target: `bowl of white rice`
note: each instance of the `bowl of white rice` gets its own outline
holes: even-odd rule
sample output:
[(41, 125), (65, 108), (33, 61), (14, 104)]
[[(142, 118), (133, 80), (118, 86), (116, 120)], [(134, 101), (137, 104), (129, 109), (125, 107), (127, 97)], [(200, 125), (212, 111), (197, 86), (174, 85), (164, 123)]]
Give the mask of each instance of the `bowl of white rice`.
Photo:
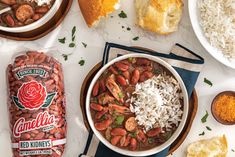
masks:
[(195, 33), (200, 42), (207, 51), (216, 59), (225, 65), (234, 69), (235, 69), (235, 11), (235, 0), (189, 0), (188, 5), (189, 9), (189, 13), (192, 25)]

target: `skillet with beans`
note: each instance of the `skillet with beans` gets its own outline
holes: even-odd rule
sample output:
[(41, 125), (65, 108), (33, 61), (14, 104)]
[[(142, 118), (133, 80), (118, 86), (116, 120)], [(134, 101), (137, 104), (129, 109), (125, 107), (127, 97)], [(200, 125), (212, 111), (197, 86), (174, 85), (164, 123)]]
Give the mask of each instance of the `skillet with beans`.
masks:
[[(105, 71), (103, 73), (95, 84), (92, 91), (91, 95), (90, 104), (91, 115), (94, 123), (95, 128), (103, 135), (103, 137), (113, 145), (121, 148), (133, 151), (139, 151), (148, 150), (164, 143), (170, 138), (177, 128), (177, 125), (172, 124), (171, 129), (167, 129), (155, 126), (150, 129), (146, 131), (143, 126), (139, 125), (138, 121), (135, 113), (131, 111), (131, 104), (130, 99), (134, 94), (135, 89), (136, 85), (144, 82), (154, 77), (164, 73), (168, 76), (174, 77), (171, 72), (161, 65), (157, 63), (144, 58), (127, 58), (129, 59), (122, 60), (113, 64)], [(181, 110), (184, 103), (181, 100)]]
[(42, 18), (50, 9), (53, 5), (55, 1), (56, 0), (48, 0), (48, 3), (43, 3), (45, 4), (36, 3), (39, 1), (33, 0), (0, 0), (0, 8), (4, 8), (8, 6), (11, 7), (11, 10), (5, 13), (0, 15), (0, 24), (1, 26), (10, 27), (18, 27), (28, 25)]

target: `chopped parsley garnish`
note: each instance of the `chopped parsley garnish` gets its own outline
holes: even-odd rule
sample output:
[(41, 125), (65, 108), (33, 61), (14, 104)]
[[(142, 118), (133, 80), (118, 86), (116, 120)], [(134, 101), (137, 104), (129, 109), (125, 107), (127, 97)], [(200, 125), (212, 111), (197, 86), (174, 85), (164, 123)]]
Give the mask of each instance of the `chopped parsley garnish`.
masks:
[(76, 27), (75, 25), (72, 29), (72, 41), (76, 40), (75, 39)]
[(69, 47), (73, 48), (74, 46), (75, 48), (75, 43), (74, 43), (76, 36), (75, 35), (76, 31), (76, 27), (75, 25), (72, 29), (72, 41), (69, 45)]
[(103, 115), (100, 120), (101, 121), (105, 120), (106, 119), (106, 115)]
[(206, 126), (206, 129), (210, 131), (212, 131), (212, 129), (208, 126)]
[[(72, 41), (69, 45), (70, 49), (71, 48), (75, 47), (75, 43), (74, 43), (76, 36), (75, 35), (76, 31), (76, 27), (75, 25), (72, 29)], [(66, 37), (58, 39), (59, 42), (63, 44), (66, 42)], [(66, 58), (68, 57), (65, 56), (65, 60), (68, 60)]]
[(119, 17), (122, 18), (127, 18), (127, 14), (122, 10), (120, 14), (119, 12)]
[(122, 115), (118, 116), (117, 116), (115, 120), (115, 124), (119, 125), (123, 125), (122, 124), (124, 120), (124, 116)]
[(205, 134), (204, 130), (203, 132), (198, 135), (200, 136), (204, 136)]
[(130, 133), (130, 135), (132, 138), (136, 138), (137, 132), (137, 131), (133, 133)]
[(70, 43), (69, 46), (71, 48), (75, 47), (75, 43)]
[(122, 106), (122, 105), (119, 101), (115, 100), (115, 103), (118, 105)]
[(121, 76), (122, 72), (121, 70), (120, 70), (118, 70), (118, 74), (120, 74)]
[(148, 138), (148, 143), (151, 144), (155, 141), (154, 140), (153, 138)]
[(87, 44), (83, 42), (82, 41), (82, 45), (84, 46), (85, 49), (87, 46)]
[(136, 41), (140, 39), (139, 38), (138, 35), (136, 38), (135, 36), (132, 40)]
[(66, 37), (63, 38), (57, 40), (59, 41), (59, 42), (63, 44), (65, 43), (66, 39)]
[(66, 62), (68, 60), (68, 56), (72, 55), (70, 54), (62, 54), (62, 56)]
[(64, 54), (62, 54), (63, 57), (66, 62), (68, 59), (68, 55)]
[(124, 96), (123, 93), (118, 93), (118, 97), (121, 98), (125, 97)]
[(118, 128), (120, 126), (114, 123), (112, 123), (111, 127), (114, 128)]
[(97, 103), (98, 103), (98, 98), (94, 98), (94, 102)]
[(127, 27), (127, 31), (130, 31), (132, 29), (129, 27)]
[(201, 122), (204, 123), (206, 122), (209, 115), (207, 111), (206, 110), (206, 114), (202, 117)]
[(204, 78), (204, 83), (205, 83), (212, 87), (213, 85), (213, 83), (209, 80), (206, 78)]
[(72, 38), (73, 43), (74, 42), (76, 37), (74, 35)]
[(126, 27), (122, 26), (122, 29)]
[(235, 150), (233, 149), (230, 150), (233, 152), (235, 152)]
[(80, 66), (83, 66), (85, 63), (85, 59), (84, 61), (83, 59), (79, 61)]

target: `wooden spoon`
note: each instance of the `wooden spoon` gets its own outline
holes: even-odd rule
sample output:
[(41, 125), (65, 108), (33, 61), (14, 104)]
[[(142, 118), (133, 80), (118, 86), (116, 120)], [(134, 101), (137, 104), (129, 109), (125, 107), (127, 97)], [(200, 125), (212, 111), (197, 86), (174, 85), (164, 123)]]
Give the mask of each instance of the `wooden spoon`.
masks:
[(215, 121), (217, 121), (222, 124), (227, 125), (234, 125), (235, 123), (235, 119), (234, 122), (232, 122), (226, 121), (222, 119), (216, 114), (215, 109), (215, 105), (218, 100), (219, 97), (223, 95), (231, 96), (235, 97), (235, 92), (233, 91), (225, 91), (220, 93), (214, 98), (213, 102), (212, 100), (211, 109), (213, 117), (217, 120)]

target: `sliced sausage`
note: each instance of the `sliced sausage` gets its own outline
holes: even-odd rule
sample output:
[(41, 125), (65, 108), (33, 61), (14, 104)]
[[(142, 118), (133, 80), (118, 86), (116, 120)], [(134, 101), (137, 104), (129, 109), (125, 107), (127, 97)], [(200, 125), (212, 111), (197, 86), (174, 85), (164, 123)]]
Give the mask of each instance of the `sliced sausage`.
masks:
[(131, 117), (127, 119), (125, 123), (125, 126), (126, 130), (131, 132), (135, 130), (137, 126), (137, 121), (136, 123), (135, 117)]
[(24, 22), (29, 19), (33, 17), (34, 15), (34, 10), (32, 6), (28, 4), (23, 4), (21, 5), (17, 8), (15, 13), (16, 17), (20, 22)]

